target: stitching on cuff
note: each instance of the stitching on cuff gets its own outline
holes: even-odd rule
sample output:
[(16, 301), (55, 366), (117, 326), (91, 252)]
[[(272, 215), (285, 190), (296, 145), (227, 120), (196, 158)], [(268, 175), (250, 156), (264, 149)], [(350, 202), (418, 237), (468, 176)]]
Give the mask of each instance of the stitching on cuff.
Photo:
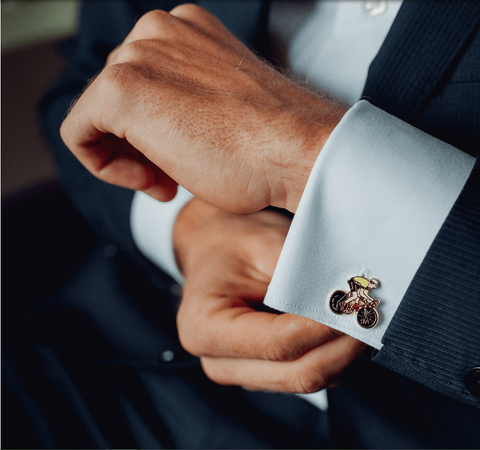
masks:
[[(277, 304), (287, 306), (293, 309), (295, 309), (309, 311), (322, 315), (328, 318), (330, 318), (330, 314), (324, 311), (319, 310), (299, 305), (290, 304), (285, 302), (274, 300), (271, 301)], [(345, 323), (345, 324), (349, 324), (350, 323), (347, 318), (347, 317), (338, 316), (337, 319)], [(376, 330), (368, 330), (370, 334), (374, 334), (380, 336), (382, 336), (382, 334)], [(331, 322), (332, 324), (335, 322)]]

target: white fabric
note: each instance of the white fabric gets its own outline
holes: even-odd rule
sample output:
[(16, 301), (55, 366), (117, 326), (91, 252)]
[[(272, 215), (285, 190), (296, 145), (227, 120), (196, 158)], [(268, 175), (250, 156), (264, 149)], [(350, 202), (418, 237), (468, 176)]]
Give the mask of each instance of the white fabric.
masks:
[(324, 89), (336, 98), (344, 101), (352, 106), (361, 96), (366, 79), (370, 63), (378, 52), (397, 14), (402, 2), (398, 1), (385, 2), (386, 7), (383, 14), (373, 17), (367, 10), (363, 1), (350, 1), (326, 0), (316, 2), (315, 8), (292, 39), (288, 48), (288, 60), (290, 68), (295, 74), (306, 77), (309, 84)]
[[(358, 1), (341, 2), (337, 0), (312, 2), (282, 1), (273, 2), (271, 11), (270, 31), (279, 47), (287, 49), (288, 63), (291, 71), (298, 76), (305, 77), (308, 84), (322, 88), (338, 98), (351, 105), (360, 98), (366, 78), (369, 65), (380, 48), (401, 4), (401, 1), (385, 3), (385, 10), (383, 14), (373, 17), (365, 8), (365, 3)], [(325, 410), (329, 408), (325, 390), (312, 394), (300, 396), (320, 409)]]
[[(351, 108), (331, 135), (316, 161), (290, 229), (264, 303), (272, 308), (309, 317), (346, 333), (378, 349), (382, 346), (381, 339), (396, 309), (465, 183), (474, 165), (474, 158), (416, 129), (362, 100)], [(334, 315), (328, 307), (328, 299), (335, 290), (349, 291), (347, 280), (354, 276), (379, 279), (382, 285), (371, 294), (380, 300), (381, 319), (376, 328), (367, 330), (356, 324), (355, 315)]]
[[(465, 181), (472, 164), (464, 155), (362, 102), (354, 107), (341, 122), (321, 153), (310, 178), (265, 301), (274, 308), (308, 316), (346, 332), (377, 348), (381, 347), (381, 338), (405, 291)], [(351, 105), (361, 96), (369, 65), (381, 46), (402, 2), (389, 2), (383, 14), (374, 17), (365, 9), (365, 1), (323, 1), (312, 2), (273, 1), (270, 29), (288, 50), (288, 60), (293, 73), (307, 77), (308, 82), (327, 91)], [(183, 279), (176, 266), (171, 237), (175, 218), (192, 196), (182, 189), (172, 202), (160, 203), (141, 193), (136, 193), (131, 211), (132, 231), (135, 242), (144, 255), (172, 276), (182, 285)], [(361, 330), (352, 316), (333, 316), (326, 308), (327, 295), (335, 289), (348, 290), (346, 282), (351, 276), (360, 275), (367, 269), (371, 272), (362, 275), (379, 278), (383, 285), (371, 294), (381, 300), (381, 323), (373, 330)], [(430, 187), (427, 181), (438, 165), (446, 173), (446, 184), (441, 187), (438, 178)], [(326, 409), (326, 398), (322, 392), (302, 397), (321, 408)], [(442, 164), (453, 154), (458, 163), (452, 171), (449, 161), (446, 172)], [(436, 145), (443, 150), (435, 152), (432, 165), (429, 160)], [(401, 234), (407, 243), (399, 246)], [(403, 224), (408, 224), (409, 234), (404, 229)], [(414, 241), (409, 237), (414, 227)], [(438, 191), (431, 187), (438, 184)]]
[[(401, 1), (389, 2), (384, 14), (373, 18), (366, 10), (363, 2), (344, 2), (323, 0), (314, 2), (282, 1), (273, 1), (270, 23), (270, 31), (282, 45), (287, 47), (292, 71), (297, 74), (307, 76), (311, 83), (320, 86), (352, 103), (360, 97), (366, 77), (368, 66), (380, 47), (397, 12)], [(180, 210), (188, 200), (181, 193), (181, 187), (177, 196), (172, 202), (162, 203), (154, 200), (139, 192), (135, 193), (134, 200), (131, 211), (132, 235), (138, 247), (143, 254), (179, 282), (184, 282), (175, 261), (171, 238), (173, 224)], [(323, 74), (332, 74), (322, 79)], [(327, 51), (331, 45), (333, 51)]]
[(173, 277), (179, 284), (183, 284), (183, 277), (178, 269), (175, 259), (173, 245), (173, 227), (178, 214), (181, 210), (194, 196), (180, 185), (176, 196), (172, 201), (163, 203), (156, 200), (142, 192), (135, 193), (131, 209), (130, 222), (132, 234), (138, 248), (147, 258)]

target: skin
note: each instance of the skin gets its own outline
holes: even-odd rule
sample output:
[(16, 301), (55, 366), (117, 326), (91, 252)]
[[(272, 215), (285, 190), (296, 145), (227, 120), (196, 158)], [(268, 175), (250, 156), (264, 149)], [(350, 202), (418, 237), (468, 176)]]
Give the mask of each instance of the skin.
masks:
[(60, 130), (64, 142), (89, 171), (104, 181), (144, 192), (162, 201), (173, 199), (177, 182), (200, 198), (225, 210), (238, 213), (254, 212), (271, 205), (295, 211), (312, 167), (325, 141), (345, 112), (343, 107), (302, 88), (259, 59), (239, 41), (214, 17), (196, 5), (184, 5), (169, 12), (152, 11), (142, 17), (122, 44), (109, 57), (106, 66), (89, 86), (69, 113)]
[(174, 227), (174, 242), (178, 264), (185, 278), (182, 300), (177, 318), (179, 334), (182, 345), (191, 353), (200, 357), (205, 372), (214, 381), (221, 384), (236, 384), (246, 388), (287, 392), (310, 393), (329, 386), (354, 359), (365, 349), (365, 345), (353, 338), (305, 317), (291, 314), (279, 314), (272, 310), (264, 311), (262, 302), (282, 248), (290, 223), (289, 219), (271, 210), (244, 215), (228, 213), (199, 199), (194, 199), (183, 208)]
[(233, 384), (255, 389), (309, 393), (327, 386), (365, 349), (365, 344), (305, 317), (260, 310), (289, 226), (289, 220), (275, 212), (260, 210), (270, 205), (295, 211), (312, 167), (326, 140), (345, 112), (340, 105), (303, 89), (260, 60), (228, 31), (216, 18), (195, 5), (183, 5), (169, 12), (152, 11), (141, 18), (122, 44), (111, 53), (104, 69), (89, 85), (70, 111), (60, 130), (64, 142), (85, 167), (104, 181), (144, 192), (161, 201), (173, 199), (178, 182), (197, 196), (180, 213), (174, 228), (174, 245), (178, 263), (185, 277), (183, 297), (178, 316), (178, 328), (181, 342), (188, 351), (200, 357), (206, 374), (219, 384)]

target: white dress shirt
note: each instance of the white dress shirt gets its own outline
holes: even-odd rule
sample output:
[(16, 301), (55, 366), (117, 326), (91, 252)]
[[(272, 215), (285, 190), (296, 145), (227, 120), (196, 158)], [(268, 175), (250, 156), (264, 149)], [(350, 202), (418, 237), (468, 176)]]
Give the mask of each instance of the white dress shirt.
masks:
[[(379, 2), (359, 2), (330, 0), (310, 1), (292, 1), (280, 0), (272, 2), (269, 26), (269, 34), (277, 46), (285, 50), (288, 56), (287, 63), (293, 73), (306, 77), (310, 84), (324, 89), (350, 104), (359, 99), (366, 79), (368, 66), (378, 51), (399, 9), (401, 1)], [(172, 242), (173, 225), (179, 212), (193, 196), (180, 186), (177, 194), (171, 202), (161, 203), (140, 192), (135, 193), (131, 211), (131, 228), (134, 239), (141, 252), (154, 263), (172, 276), (181, 285), (184, 279), (178, 270), (174, 257)]]
[[(361, 95), (370, 63), (380, 48), (402, 2), (368, 1), (362, 2), (321, 0), (316, 2), (273, 2), (270, 30), (287, 50), (290, 71), (306, 78), (309, 84), (319, 87), (353, 106), (332, 133), (315, 164), (296, 213), (265, 300), (266, 304), (276, 309), (306, 316), (342, 331), (376, 348), (381, 348), (381, 339), (405, 292), (473, 168), (474, 159), (391, 116), (364, 101), (356, 103)], [(141, 193), (135, 193), (131, 216), (132, 233), (140, 250), (155, 263), (171, 274), (181, 284), (183, 280), (175, 264), (171, 239), (174, 222), (179, 211), (192, 197), (184, 189), (171, 203), (162, 204)], [(371, 294), (382, 301), (379, 306), (380, 320), (376, 328), (368, 330), (359, 327), (353, 316), (337, 316), (330, 311), (327, 303), (330, 294), (336, 289), (348, 291), (347, 280), (355, 275), (379, 279), (382, 285)], [(325, 397), (309, 395), (307, 399), (321, 408), (325, 407)]]

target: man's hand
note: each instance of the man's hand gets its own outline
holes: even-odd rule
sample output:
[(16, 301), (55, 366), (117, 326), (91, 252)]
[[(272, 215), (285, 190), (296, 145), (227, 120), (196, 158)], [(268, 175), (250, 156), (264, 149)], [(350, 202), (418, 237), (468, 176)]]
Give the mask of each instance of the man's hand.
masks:
[(71, 110), (61, 128), (62, 138), (73, 153), (94, 175), (107, 182), (142, 191), (160, 200), (169, 200), (175, 196), (177, 182), (199, 197), (226, 210), (243, 213), (257, 211), (269, 205), (295, 210), (314, 162), (330, 133), (345, 112), (343, 108), (300, 87), (260, 60), (228, 31), (216, 18), (196, 5), (183, 5), (169, 12), (152, 11), (141, 18), (122, 44), (109, 55), (106, 67), (89, 86)]
[(304, 393), (314, 392), (328, 386), (366, 348), (365, 344), (339, 332), (305, 317), (266, 311), (262, 302), (275, 267), (291, 221), (276, 212), (264, 211), (248, 215), (237, 215), (225, 212), (198, 199), (194, 199), (184, 207), (177, 220), (174, 230), (174, 243), (178, 262), (185, 277), (183, 296), (177, 319), (180, 339), (186, 350), (200, 357), (205, 373), (216, 383), (239, 385), (251, 389)]

